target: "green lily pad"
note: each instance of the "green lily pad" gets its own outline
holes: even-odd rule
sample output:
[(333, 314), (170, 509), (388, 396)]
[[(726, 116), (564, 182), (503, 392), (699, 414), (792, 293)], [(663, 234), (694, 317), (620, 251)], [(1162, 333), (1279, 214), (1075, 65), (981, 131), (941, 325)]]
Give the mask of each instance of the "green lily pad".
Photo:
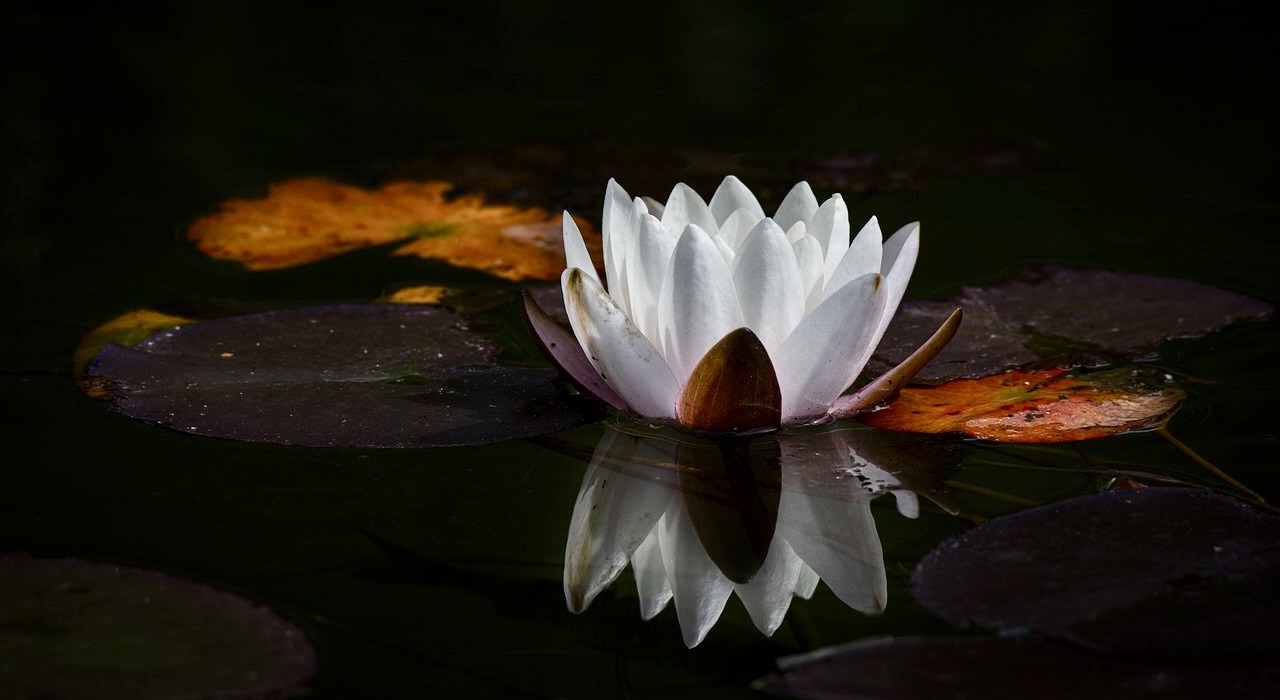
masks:
[(945, 302), (920, 301), (902, 303), (864, 374), (874, 377), (893, 367), (921, 344), (957, 305), (963, 308), (964, 321), (947, 347), (913, 379), (916, 383), (937, 384), (953, 379), (989, 376), (1012, 368), (1045, 368), (1058, 365), (1091, 366), (1139, 358), (1155, 351), (1165, 340), (1200, 336), (1240, 321), (1265, 319), (1274, 313), (1274, 307), (1263, 301), (1193, 281), (1124, 272), (1083, 268), (1041, 267), (1025, 269), (1015, 280), (989, 287), (964, 289), (960, 296)]
[(113, 408), (129, 416), (183, 432), (248, 441), (316, 446), (415, 447), (487, 443), (567, 429), (596, 419), (598, 408), (564, 390), (554, 370), (543, 366), (509, 366), (498, 363), (496, 336), (447, 308), (426, 305), (370, 304), (302, 308), (215, 319), (176, 326), (151, 336), (132, 349), (108, 344), (90, 365), (88, 383), (109, 400)]
[(250, 699), (276, 697), (302, 688), (315, 672), (315, 652), (303, 631), (264, 606), (215, 587), (159, 572), (74, 559), (43, 559), (12, 553), (0, 555), (0, 698), (52, 700), (78, 698), (149, 700), (204, 698)]
[(1142, 488), (1074, 498), (991, 521), (942, 543), (922, 559), (910, 576), (915, 599), (939, 616), (956, 624), (974, 624), (1006, 632), (1029, 629), (1113, 653), (1168, 657), (1207, 658), (1273, 657), (1280, 652), (1280, 607), (1273, 594), (1280, 582), (1280, 558), (1275, 547), (1280, 538), (1280, 518), (1243, 502), (1207, 491), (1182, 488)]
[(926, 698), (1034, 698), (1050, 700), (1096, 697), (1124, 700), (1155, 698), (1163, 700), (1195, 700), (1208, 697), (1274, 697), (1280, 689), (1273, 667), (1261, 662), (1243, 661), (1196, 664), (1183, 661), (1136, 659), (1093, 654), (1068, 645), (1036, 637), (995, 638), (965, 637), (932, 639), (876, 639), (823, 648), (810, 653), (778, 660), (781, 672), (756, 682), (756, 688), (793, 698), (823, 700), (835, 698), (888, 700)]

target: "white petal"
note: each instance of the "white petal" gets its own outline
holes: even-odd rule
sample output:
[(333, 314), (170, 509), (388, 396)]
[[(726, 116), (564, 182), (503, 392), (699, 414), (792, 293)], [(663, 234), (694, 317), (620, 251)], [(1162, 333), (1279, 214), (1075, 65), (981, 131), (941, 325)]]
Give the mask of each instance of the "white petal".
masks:
[(796, 596), (806, 600), (812, 597), (820, 580), (820, 578), (814, 570), (806, 564), (801, 567), (794, 590)]
[[(796, 221), (786, 232), (786, 236), (789, 242), (794, 243), (805, 237), (809, 232), (805, 221)], [(821, 250), (821, 245), (819, 249)]]
[(632, 199), (612, 177), (608, 183), (605, 195), (602, 222), (603, 252), (604, 256), (606, 281), (611, 291), (617, 282), (617, 271), (621, 268), (623, 256), (627, 253), (633, 233)]
[(641, 542), (634, 555), (632, 561), (633, 573), (639, 594), (642, 620), (650, 620), (662, 611), (672, 598), (672, 594), (662, 557), (660, 545), (659, 525)]
[(681, 499), (669, 509), (659, 524), (659, 541), (684, 641), (691, 648), (699, 644), (718, 619), (733, 588), (732, 583), (722, 573), (706, 553)]
[(861, 612), (874, 613), (883, 610), (887, 597), (887, 583), (881, 545), (869, 505), (869, 495), (855, 484), (845, 492), (831, 493), (829, 483), (823, 489), (804, 483), (799, 470), (783, 470), (782, 494), (779, 505), (778, 536), (785, 538), (799, 557), (828, 585), (840, 600)]
[(882, 249), (882, 234), (876, 217), (872, 216), (853, 240), (826, 281), (822, 298), (823, 299), (852, 280), (870, 273), (884, 273), (881, 269)]
[(694, 190), (684, 183), (678, 183), (672, 191), (661, 217), (664, 227), (673, 234), (678, 234), (691, 224), (713, 234), (718, 231), (718, 225), (706, 203)]
[(730, 175), (725, 178), (712, 196), (709, 205), (709, 209), (718, 224), (723, 225), (730, 215), (740, 208), (745, 208), (754, 216), (757, 221), (765, 217), (763, 209), (754, 195), (736, 176)]
[(747, 237), (732, 267), (732, 275), (745, 325), (753, 331), (772, 355), (800, 321), (805, 311), (805, 291), (792, 247), (786, 240), (786, 235), (771, 219), (763, 219)]
[(780, 227), (787, 230), (798, 221), (809, 221), (818, 210), (818, 203), (814, 194), (807, 182), (802, 181), (798, 183), (790, 190), (779, 207), (774, 218)]
[(656, 218), (661, 219), (664, 209), (664, 205), (648, 195), (640, 198), (647, 209), (647, 212)]
[(808, 224), (808, 233), (817, 239), (823, 252), (824, 264), (824, 279), (829, 279), (850, 243), (850, 227), (848, 217), (848, 210), (840, 194), (835, 194), (821, 205)]
[(744, 326), (729, 268), (709, 233), (691, 224), (685, 229), (676, 245), (660, 295), (659, 332), (663, 352), (679, 386), (683, 386), (692, 370), (706, 352), (728, 332)]
[(576, 268), (581, 269), (599, 282), (599, 276), (591, 259), (579, 228), (567, 210), (563, 214), (563, 222), (562, 226), (567, 268)]
[(775, 537), (771, 543), (767, 556), (756, 576), (748, 584), (737, 584), (734, 588), (758, 629), (767, 636), (771, 636), (781, 624), (789, 607), (801, 570), (805, 566), (784, 539)]
[(782, 394), (783, 423), (795, 422), (823, 415), (838, 396), (851, 384), (868, 360), (874, 347), (870, 342), (883, 313), (886, 296), (885, 284), (879, 275), (864, 275), (835, 292), (805, 317), (782, 345), (773, 360)]
[(569, 318), (575, 334), (591, 362), (604, 378), (627, 402), (631, 409), (643, 415), (659, 418), (674, 418), (676, 401), (680, 388), (662, 355), (640, 331), (595, 280), (575, 268), (566, 270), (562, 277), (562, 288)]
[(878, 344), (894, 314), (908, 285), (919, 251), (920, 226), (917, 221), (903, 227), (893, 234), (884, 244), (881, 274), (885, 277), (889, 287), (885, 313), (873, 338), (873, 348)]
[(626, 566), (643, 540), (653, 534), (659, 519), (674, 500), (679, 500), (679, 493), (672, 469), (640, 469), (635, 465), (665, 458), (645, 440), (610, 430), (599, 441), (577, 497), (571, 522), (565, 552), (564, 589), (569, 609), (573, 612), (582, 612), (601, 590), (613, 582)]
[(820, 246), (816, 239), (811, 236), (805, 236), (791, 244), (796, 258), (806, 299), (806, 309), (817, 306), (822, 289), (823, 271), (823, 260)]
[(735, 211), (728, 216), (726, 220), (722, 223), (717, 237), (721, 239), (732, 249), (736, 250), (740, 249), (742, 243), (751, 231), (764, 217), (758, 216), (743, 207)]
[(718, 236), (713, 236), (712, 240), (720, 253), (726, 264), (732, 267), (736, 255), (733, 249), (725, 243), (725, 241)]
[(630, 315), (636, 325), (657, 347), (660, 343), (658, 332), (659, 300), (662, 286), (675, 246), (675, 240), (670, 237), (656, 217), (646, 214), (641, 217), (640, 230), (626, 259), (626, 271), (631, 309)]
[(892, 490), (891, 492), (895, 499), (897, 509), (902, 516), (913, 519), (919, 518), (919, 501), (916, 493), (904, 488)]

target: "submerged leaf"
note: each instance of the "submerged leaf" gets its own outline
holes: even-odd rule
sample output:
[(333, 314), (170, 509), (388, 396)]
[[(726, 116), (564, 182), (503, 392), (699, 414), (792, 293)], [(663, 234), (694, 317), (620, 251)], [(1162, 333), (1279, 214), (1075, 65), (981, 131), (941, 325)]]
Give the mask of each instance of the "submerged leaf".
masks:
[(129, 416), (188, 433), (261, 442), (323, 446), (402, 447), (487, 443), (570, 428), (596, 418), (595, 408), (563, 391), (551, 368), (500, 365), (494, 362), (498, 349), (491, 334), (470, 328), (465, 319), (446, 308), (424, 305), (374, 304), (304, 308), (209, 320), (179, 326), (150, 337), (133, 349), (109, 344), (88, 369), (92, 378), (103, 384), (114, 408)]
[(964, 323), (944, 351), (915, 376), (916, 382), (936, 384), (953, 379), (982, 377), (1013, 368), (1100, 364), (1118, 359), (1132, 359), (1154, 351), (1164, 340), (1200, 336), (1239, 321), (1263, 319), (1275, 312), (1267, 302), (1192, 281), (1141, 274), (1082, 268), (1042, 267), (1025, 270), (1017, 279), (993, 287), (965, 288), (959, 297), (945, 302), (909, 302), (902, 304), (867, 369), (872, 377), (887, 371), (919, 346), (957, 305), (963, 308)]
[(1280, 606), (1273, 595), (1280, 580), (1280, 560), (1274, 545), (1280, 538), (1280, 519), (1238, 500), (1206, 491), (1181, 488), (1143, 488), (1079, 497), (994, 520), (942, 543), (922, 559), (911, 575), (912, 593), (921, 604), (953, 624), (972, 623), (1002, 631), (1030, 629), (1111, 652), (1162, 656), (1231, 657), (1280, 654)]
[(1016, 443), (1050, 443), (1092, 439), (1159, 425), (1172, 413), (1185, 393), (1153, 368), (1137, 367), (1090, 373), (1069, 373), (1059, 369), (1030, 372), (1012, 371), (979, 379), (958, 379), (936, 387), (910, 387), (902, 390), (897, 400), (883, 410), (859, 417), (867, 424), (883, 429), (927, 433), (961, 433), (977, 438)]
[(315, 653), (303, 631), (262, 605), (204, 584), (155, 571), (69, 559), (39, 559), (21, 554), (0, 554), (0, 695), (11, 698), (96, 698), (101, 699), (268, 698), (299, 690), (315, 672)]
[[(367, 190), (318, 178), (290, 180), (273, 185), (265, 198), (224, 201), (221, 211), (199, 219), (188, 229), (188, 238), (207, 256), (241, 262), (251, 270), (277, 269), (306, 264), (370, 246), (401, 242), (395, 253), (445, 261), (455, 266), (476, 269), (511, 280), (557, 279), (564, 266), (560, 219), (541, 209), (485, 204), (480, 196), (448, 197), (452, 184), (438, 181), (389, 183), (375, 190)], [(587, 235), (588, 242), (598, 259), (599, 236)]]

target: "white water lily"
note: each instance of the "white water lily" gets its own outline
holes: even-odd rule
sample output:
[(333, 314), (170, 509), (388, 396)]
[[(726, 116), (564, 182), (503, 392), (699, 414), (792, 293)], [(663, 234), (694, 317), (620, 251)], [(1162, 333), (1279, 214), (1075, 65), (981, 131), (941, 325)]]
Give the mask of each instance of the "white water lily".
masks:
[[(724, 507), (725, 493), (698, 489), (703, 471), (695, 452), (716, 448), (609, 431), (601, 438), (580, 488), (566, 544), (564, 587), (568, 609), (579, 614), (630, 565), (636, 581), (642, 618), (651, 619), (673, 602), (686, 646), (699, 644), (719, 618), (731, 594), (737, 594), (759, 631), (770, 636), (782, 624), (793, 597), (810, 598), (821, 579), (842, 602), (863, 613), (878, 613), (886, 606), (887, 584), (882, 548), (868, 503), (878, 494), (893, 493), (901, 515), (913, 518), (918, 514), (917, 496), (890, 473), (870, 462), (858, 449), (865, 433), (845, 431), (816, 434), (779, 434), (776, 472), (757, 487), (774, 495), (775, 519), (754, 570), (731, 572), (718, 565), (712, 548), (732, 548), (748, 538), (720, 530), (724, 522), (694, 517), (708, 508)], [(750, 469), (745, 463), (728, 463), (728, 471)], [(761, 516), (762, 510), (742, 514), (743, 519)]]
[(603, 219), (605, 285), (595, 269), (577, 225), (566, 211), (563, 226), (567, 264), (561, 286), (573, 333), (590, 366), (570, 358), (567, 340), (530, 321), (551, 356), (587, 391), (622, 409), (707, 432), (748, 432), (846, 417), (879, 401), (941, 349), (955, 328), (933, 339), (904, 364), (915, 362), (869, 395), (841, 398), (870, 358), (903, 296), (919, 252), (919, 224), (905, 225), (885, 242), (875, 216), (851, 240), (847, 206), (837, 193), (820, 205), (807, 183), (796, 184), (770, 218), (749, 189), (737, 178), (729, 175), (707, 203), (687, 185), (677, 184), (665, 204), (630, 196), (612, 179), (607, 186)]

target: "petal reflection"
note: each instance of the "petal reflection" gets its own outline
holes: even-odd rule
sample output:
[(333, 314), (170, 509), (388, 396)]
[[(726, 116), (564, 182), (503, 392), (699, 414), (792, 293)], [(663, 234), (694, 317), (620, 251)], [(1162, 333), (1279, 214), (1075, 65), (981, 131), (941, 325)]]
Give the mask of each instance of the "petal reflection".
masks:
[(917, 490), (936, 502), (946, 503), (940, 485), (945, 465), (957, 462), (960, 455), (918, 438), (857, 427), (709, 440), (694, 438), (674, 430), (627, 426), (624, 430), (609, 428), (598, 444), (578, 495), (566, 548), (565, 593), (571, 611), (580, 612), (631, 563), (645, 620), (655, 616), (673, 600), (686, 645), (698, 645), (718, 620), (731, 593), (737, 592), (757, 629), (769, 636), (782, 624), (793, 596), (810, 597), (821, 579), (842, 602), (866, 614), (883, 611), (888, 599), (883, 550), (869, 504), (874, 497), (891, 492), (902, 517), (918, 516)]

